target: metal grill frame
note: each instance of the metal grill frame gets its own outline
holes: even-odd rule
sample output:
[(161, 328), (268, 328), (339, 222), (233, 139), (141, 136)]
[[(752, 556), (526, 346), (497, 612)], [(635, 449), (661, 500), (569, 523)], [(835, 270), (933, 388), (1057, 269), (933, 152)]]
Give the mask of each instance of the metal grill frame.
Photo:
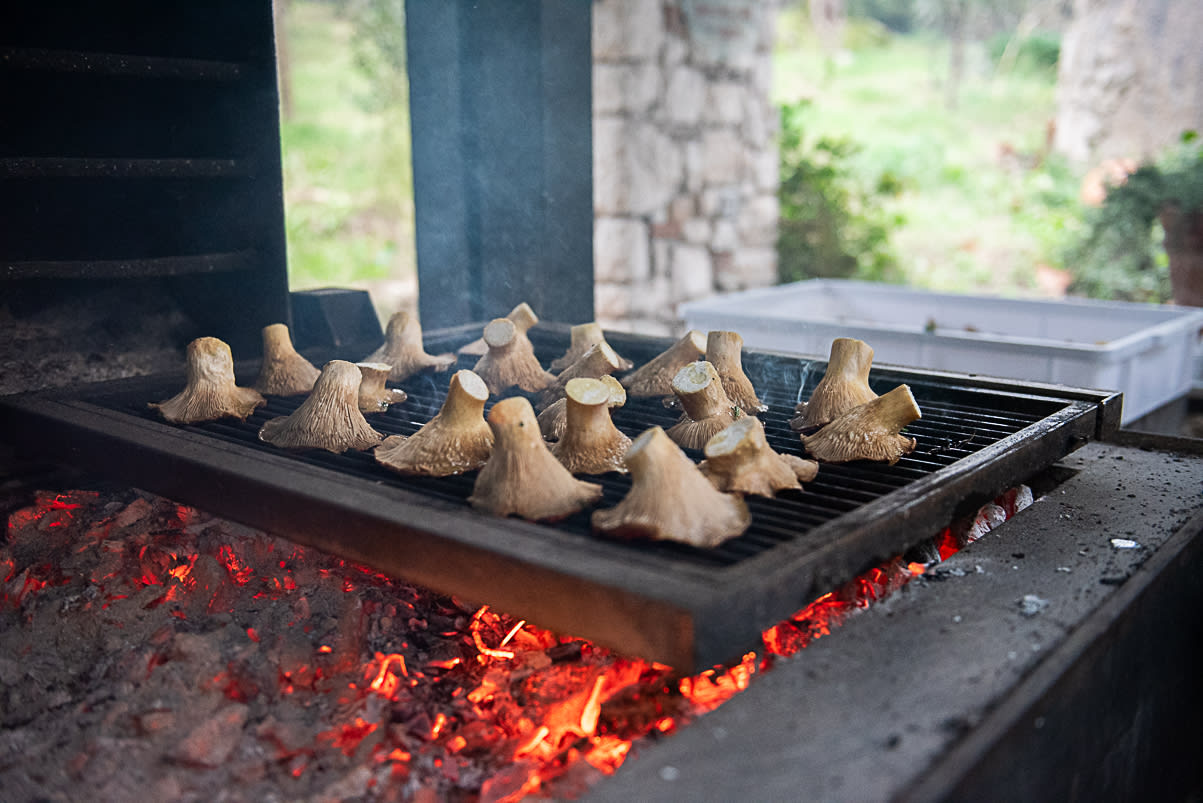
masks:
[[(1116, 393), (875, 365), (872, 380), (944, 387), (1022, 409), (1056, 409), (1023, 429), (810, 530), (804, 536), (725, 566), (709, 566), (665, 550), (641, 550), (599, 538), (567, 537), (554, 526), (484, 515), (463, 504), (347, 474), (281, 453), (218, 439), (88, 400), (179, 386), (183, 376), (143, 378), (4, 399), (3, 434), (16, 446), (36, 456), (62, 461), (324, 550), (436, 590), (495, 607), (544, 627), (674, 666), (686, 674), (734, 659), (756, 646), (761, 632), (826, 592), (933, 535), (955, 517), (1032, 476), (1092, 438), (1105, 438), (1118, 429), (1122, 399)], [(745, 351), (745, 364), (754, 377), (757, 366), (793, 366), (821, 374), (826, 360), (772, 352)], [(531, 334), (544, 360), (561, 353), (568, 343), (568, 326), (542, 322)], [(479, 336), (479, 324), (426, 334), (428, 351), (448, 350)], [(672, 341), (607, 332), (618, 352), (658, 353)]]

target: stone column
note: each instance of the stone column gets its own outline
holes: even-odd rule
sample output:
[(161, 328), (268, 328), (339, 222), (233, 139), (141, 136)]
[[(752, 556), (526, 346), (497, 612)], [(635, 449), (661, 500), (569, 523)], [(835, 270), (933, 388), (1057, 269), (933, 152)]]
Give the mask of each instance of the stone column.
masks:
[(777, 113), (770, 101), (771, 55), (775, 21), (774, 4), (745, 0), (595, 0), (593, 18), (593, 80), (596, 315), (605, 326), (654, 334), (673, 334), (679, 329), (678, 304), (720, 291), (773, 284), (776, 280), (778, 154), (775, 139)]

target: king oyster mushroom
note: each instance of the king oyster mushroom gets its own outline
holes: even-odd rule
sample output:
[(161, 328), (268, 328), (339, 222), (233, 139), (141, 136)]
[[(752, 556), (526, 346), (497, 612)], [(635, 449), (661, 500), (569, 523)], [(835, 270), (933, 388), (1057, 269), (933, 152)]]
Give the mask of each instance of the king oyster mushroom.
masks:
[(556, 379), (553, 375), (543, 370), (526, 335), (518, 330), (517, 326), (507, 318), (497, 318), (485, 326), (483, 335), (488, 351), (476, 364), (473, 369), (485, 382), (491, 393), (498, 395), (514, 385), (527, 392), (541, 391)]
[(257, 390), (236, 386), (231, 349), (225, 342), (213, 337), (201, 337), (190, 342), (187, 347), (187, 377), (185, 389), (171, 399), (158, 403), (150, 403), (148, 407), (159, 411), (168, 422), (188, 424), (225, 418), (246, 419), (256, 409), (267, 402)]
[(704, 451), (706, 458), (698, 467), (720, 491), (773, 497), (778, 491), (789, 489), (801, 489), (801, 482), (813, 481), (818, 471), (818, 463), (792, 455), (776, 453), (769, 445), (765, 436), (763, 424), (755, 416), (744, 416), (715, 435), (705, 444)]
[(317, 448), (340, 454), (350, 449), (363, 450), (379, 444), (383, 436), (371, 428), (359, 409), (358, 403), (361, 371), (354, 363), (334, 359), (324, 366), (312, 392), (296, 410), (289, 415), (268, 420), (259, 431), (259, 438), (278, 447), (292, 449)]
[(707, 336), (706, 355), (705, 359), (714, 366), (721, 380), (728, 397), (745, 412), (756, 414), (764, 412), (769, 408), (758, 399), (752, 384), (743, 370), (741, 352), (744, 339), (737, 333), (732, 331), (710, 331)]
[[(600, 325), (596, 321), (572, 326), (570, 330), (570, 345), (565, 354), (550, 363), (549, 368), (552, 372), (560, 372), (567, 368), (583, 356), (593, 345), (606, 342), (604, 333)], [(633, 366), (633, 362), (618, 356), (619, 364), (618, 370), (623, 371), (630, 370)]]
[[(567, 420), (567, 398), (560, 398), (545, 409), (538, 415), (539, 426), (544, 438), (550, 441), (558, 441), (563, 435)], [(597, 379), (606, 386), (609, 393), (607, 405), (611, 409), (625, 405), (627, 397), (626, 392), (617, 379), (608, 374)]]
[(490, 393), (479, 376), (469, 370), (459, 370), (452, 376), (448, 392), (439, 413), (411, 436), (389, 436), (374, 452), (375, 461), (404, 475), (449, 476), (480, 468), (489, 458), (494, 440), (493, 433), (482, 414)]
[(854, 460), (886, 461), (892, 465), (916, 448), (916, 440), (898, 434), (902, 428), (921, 417), (921, 412), (908, 386), (900, 385), (889, 392), (849, 411), (827, 424), (814, 435), (801, 437), (805, 450), (821, 462), (846, 462)]
[(703, 360), (691, 363), (681, 368), (672, 381), (672, 388), (685, 412), (679, 421), (667, 430), (668, 437), (682, 447), (689, 449), (702, 449), (708, 440), (736, 420), (743, 412), (728, 398), (713, 364)]
[(706, 337), (701, 331), (691, 330), (683, 337), (659, 355), (644, 365), (623, 377), (621, 382), (631, 396), (640, 397), (672, 396), (672, 383), (675, 376), (685, 365), (703, 358), (706, 350)]
[(592, 527), (599, 532), (620, 537), (638, 537), (679, 541), (703, 548), (712, 548), (744, 532), (751, 522), (748, 508), (741, 498), (717, 490), (690, 459), (672, 442), (661, 428), (653, 427), (636, 438), (626, 453), (625, 461), (632, 479), (630, 491), (616, 507), (593, 512)]
[(254, 389), (262, 394), (284, 396), (302, 395), (311, 391), (320, 371), (294, 349), (288, 327), (281, 322), (264, 327), (262, 331), (263, 347), (263, 360)]
[(571, 473), (600, 474), (612, 471), (626, 473), (624, 455), (632, 440), (614, 425), (609, 412), (611, 391), (600, 379), (576, 378), (568, 382), (566, 388), (566, 426), (562, 438), (550, 448), (552, 453)]
[(573, 364), (566, 368), (540, 393), (536, 406), (538, 410), (543, 410), (559, 399), (564, 397), (567, 383), (576, 378), (586, 378), (597, 379), (603, 376), (611, 375), (621, 367), (622, 359), (607, 343), (601, 342), (590, 346)]
[(496, 402), (487, 419), (495, 437), (494, 447), (488, 461), (478, 474), (469, 503), (477, 508), (499, 516), (517, 515), (533, 521), (552, 521), (564, 518), (598, 501), (602, 495), (602, 485), (578, 480), (553, 456), (540, 435), (533, 409), (524, 397), (512, 397)]
[[(524, 334), (540, 321), (531, 307), (526, 302), (522, 302), (513, 308), (505, 317), (513, 322), (518, 330)], [(459, 355), (482, 357), (489, 349), (482, 337), (458, 349)]]
[(827, 369), (807, 402), (800, 403), (795, 410), (800, 414), (790, 421), (790, 427), (796, 431), (823, 426), (856, 407), (877, 398), (877, 394), (870, 388), (868, 382), (874, 351), (868, 344), (860, 340), (849, 338), (837, 338), (832, 341)]
[(361, 412), (367, 415), (386, 411), (390, 405), (404, 402), (409, 395), (403, 390), (386, 387), (386, 382), (392, 370), (391, 366), (381, 363), (362, 362), (356, 364), (361, 373), (361, 381), (358, 396), (358, 405)]
[(368, 363), (383, 363), (392, 366), (389, 379), (394, 382), (401, 382), (422, 371), (446, 371), (456, 363), (456, 356), (450, 353), (431, 355), (424, 351), (422, 328), (417, 318), (402, 310), (392, 314), (387, 325), (385, 342), (374, 352), (362, 361)]

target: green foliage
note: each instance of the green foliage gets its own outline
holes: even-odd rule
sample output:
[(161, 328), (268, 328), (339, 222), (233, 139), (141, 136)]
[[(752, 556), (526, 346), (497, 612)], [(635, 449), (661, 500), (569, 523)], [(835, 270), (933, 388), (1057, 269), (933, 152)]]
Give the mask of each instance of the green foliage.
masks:
[(352, 286), (369, 281), (413, 275), (414, 266), (407, 84), (404, 71), (404, 46), (403, 18), (395, 16), (404, 9), (401, 2), (291, 0), (286, 17), (291, 57), (294, 117), (281, 123), (290, 283), (294, 289), (331, 285)]
[[(1015, 42), (1012, 34), (1000, 33), (990, 38), (986, 44), (987, 53), (992, 64), (1010, 69), (1035, 73), (1046, 73), (1055, 76), (1060, 56), (1061, 39), (1058, 33), (1050, 31), (1038, 31)], [(1003, 56), (1010, 47), (1012, 52), (1007, 58), (1011, 61), (1009, 65), (1002, 64)]]
[(914, 23), (914, 0), (848, 0), (847, 11), (850, 18), (865, 18), (875, 20), (890, 30), (899, 33), (906, 33), (910, 31)]
[(1068, 247), (1066, 262), (1075, 275), (1070, 291), (1096, 297), (1126, 300), (1164, 302), (1171, 298), (1168, 263), (1164, 248), (1165, 233), (1158, 222), (1158, 215), (1167, 207), (1175, 207), (1184, 212), (1203, 211), (1203, 151), (1195, 131), (1183, 133), (1179, 146), (1154, 163), (1142, 165), (1120, 185), (1110, 188), (1102, 206), (1087, 212), (1085, 232)]
[(881, 281), (899, 279), (897, 263), (890, 246), (890, 231), (903, 222), (899, 216), (885, 212), (881, 199), (900, 190), (897, 177), (884, 173), (869, 187), (851, 169), (850, 160), (860, 149), (848, 138), (823, 137), (808, 139), (802, 126), (809, 102), (801, 101), (781, 106), (780, 150), (781, 154), (780, 225), (778, 244), (779, 276), (783, 283), (810, 278), (856, 278)]

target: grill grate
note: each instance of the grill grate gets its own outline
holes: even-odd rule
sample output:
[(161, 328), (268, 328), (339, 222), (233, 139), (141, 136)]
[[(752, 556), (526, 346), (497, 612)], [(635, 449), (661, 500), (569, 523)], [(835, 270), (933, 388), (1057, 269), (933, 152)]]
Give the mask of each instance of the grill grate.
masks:
[[(705, 566), (730, 566), (805, 535), (808, 531), (886, 495), (1022, 430), (1042, 417), (1036, 413), (1007, 413), (973, 404), (938, 398), (948, 390), (920, 381), (911, 385), (925, 417), (904, 429), (904, 433), (919, 440), (917, 450), (894, 465), (863, 463), (822, 465), (818, 477), (801, 491), (787, 491), (772, 499), (749, 497), (752, 525), (745, 534), (718, 547), (705, 550), (673, 542), (616, 541), (616, 549), (639, 554), (653, 553)], [(302, 397), (273, 397), (245, 422), (222, 421), (183, 426), (185, 430), (347, 474), (386, 486), (404, 488), (467, 507), (476, 473), (444, 478), (403, 477), (377, 464), (369, 452), (352, 452), (336, 455), (318, 450), (284, 451), (258, 440), (257, 433), (266, 420), (292, 413), (301, 403)], [(439, 411), (453, 370), (472, 367), (476, 358), (461, 358), (455, 368), (445, 374), (425, 375), (402, 384), (410, 398), (384, 413), (368, 416), (369, 423), (383, 435), (411, 435)], [(789, 385), (791, 372), (781, 372), (774, 381), (758, 383), (758, 392), (770, 409), (762, 418), (770, 445), (777, 451), (805, 457), (798, 436), (787, 427), (797, 398), (808, 398), (824, 372), (822, 363), (805, 363), (801, 387)], [(630, 398), (624, 407), (612, 411), (616, 426), (633, 438), (650, 426), (670, 427), (681, 414), (658, 399)], [(161, 420), (145, 403), (174, 395), (178, 387), (165, 383), (159, 396), (119, 397), (97, 400), (100, 404), (156, 421)], [(625, 496), (631, 485), (627, 476), (611, 474), (583, 477), (604, 487), (601, 507), (614, 506)], [(590, 508), (547, 527), (590, 539)], [(544, 365), (561, 353), (544, 340), (536, 352)], [(899, 383), (885, 376), (872, 382), (875, 391), (882, 394)], [(695, 463), (704, 457), (700, 451), (688, 450)], [(506, 395), (524, 395), (533, 402), (535, 395), (510, 391)], [(640, 354), (640, 363), (656, 354)], [(489, 399), (486, 413), (496, 399)]]
[[(130, 483), (373, 566), (431, 588), (495, 607), (547, 627), (695, 672), (752, 648), (761, 631), (852, 576), (932, 535), (963, 510), (1042, 470), (1089, 437), (1106, 434), (1119, 420), (1116, 394), (889, 368), (874, 368), (870, 382), (879, 393), (909, 383), (924, 415), (904, 431), (918, 439), (918, 450), (892, 466), (871, 463), (825, 464), (803, 491), (747, 500), (753, 518), (748, 532), (710, 551), (671, 542), (619, 541), (591, 534), (589, 509), (552, 525), (482, 515), (467, 504), (476, 474), (445, 478), (406, 478), (377, 465), (369, 453), (288, 452), (258, 441), (257, 432), (267, 419), (294, 411), (300, 400), (275, 398), (247, 421), (170, 426), (146, 405), (178, 393), (184, 379), (159, 376), (0, 401), (0, 429), (26, 449), (105, 472)], [(796, 400), (808, 397), (825, 370), (825, 363), (784, 354), (744, 352), (744, 368), (769, 410), (763, 417), (769, 442), (779, 452), (801, 454), (801, 443), (787, 427)], [(449, 372), (402, 383), (410, 399), (368, 420), (385, 435), (413, 433), (437, 412), (445, 395)], [(657, 400), (633, 399), (613, 412), (615, 423), (633, 438), (651, 425), (670, 426), (680, 414)], [(664, 349), (668, 341), (611, 333), (608, 338), (619, 352), (641, 365)], [(567, 347), (568, 327), (543, 323), (529, 334), (544, 365)], [(428, 352), (450, 351), (480, 334), (477, 326), (427, 335)], [(625, 475), (589, 477), (603, 485), (602, 508), (618, 504), (630, 486)], [(255, 365), (239, 377), (253, 382)]]

